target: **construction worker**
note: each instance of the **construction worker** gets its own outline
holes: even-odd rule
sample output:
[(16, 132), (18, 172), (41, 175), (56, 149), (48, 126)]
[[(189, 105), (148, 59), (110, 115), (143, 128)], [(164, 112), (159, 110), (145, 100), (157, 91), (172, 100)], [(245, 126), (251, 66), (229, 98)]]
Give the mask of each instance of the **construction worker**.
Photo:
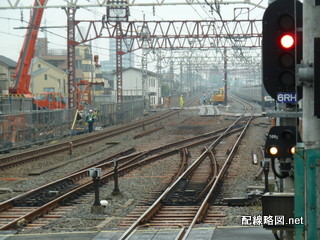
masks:
[(98, 121), (99, 121), (99, 110), (96, 108), (93, 114), (95, 122)]
[(204, 93), (201, 100), (202, 105), (205, 105), (207, 100), (206, 95), (205, 93)]
[(88, 129), (90, 134), (93, 130), (93, 126), (95, 118), (94, 117), (93, 111), (90, 109), (89, 112), (86, 117), (86, 122), (88, 125)]
[(184, 103), (183, 94), (182, 96), (181, 94), (180, 99), (180, 107), (182, 110)]

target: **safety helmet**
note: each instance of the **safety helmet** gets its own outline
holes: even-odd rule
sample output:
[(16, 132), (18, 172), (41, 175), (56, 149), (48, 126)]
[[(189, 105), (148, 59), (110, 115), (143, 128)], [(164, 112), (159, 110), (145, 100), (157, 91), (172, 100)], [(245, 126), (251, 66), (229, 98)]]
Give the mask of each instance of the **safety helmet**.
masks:
[(94, 112), (90, 109), (89, 112), (90, 113)]

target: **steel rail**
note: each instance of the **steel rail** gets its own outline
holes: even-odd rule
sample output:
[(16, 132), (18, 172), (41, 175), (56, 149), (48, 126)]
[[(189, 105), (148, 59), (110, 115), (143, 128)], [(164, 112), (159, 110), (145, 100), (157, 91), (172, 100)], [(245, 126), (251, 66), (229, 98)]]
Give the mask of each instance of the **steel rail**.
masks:
[[(174, 149), (163, 153), (159, 155), (151, 157), (145, 160), (142, 160), (136, 163), (132, 163), (132, 159), (136, 160), (142, 155), (146, 155), (146, 152), (132, 154), (128, 156), (124, 157), (118, 160), (124, 159), (124, 163), (119, 167), (119, 174), (123, 175), (127, 172), (133, 169), (150, 162), (157, 160), (166, 156), (172, 155), (177, 153), (187, 146), (183, 146), (178, 149)], [(70, 189), (70, 195), (66, 194), (62, 195), (65, 198), (58, 198), (52, 201), (52, 205), (47, 205), (47, 203), (43, 209), (41, 206), (42, 211), (44, 211), (43, 215), (44, 214), (54, 209), (56, 205), (55, 201), (60, 201), (61, 199), (65, 199), (72, 194), (75, 194), (75, 190), (80, 193), (82, 188), (86, 188), (91, 185), (84, 184), (76, 187), (71, 191)], [(13, 206), (15, 200), (17, 200), (27, 196), (29, 194), (33, 194), (38, 192), (36, 191), (41, 191), (42, 188), (40, 187), (34, 190), (33, 190), (9, 200), (0, 205), (0, 210), (3, 211)], [(1, 227), (1, 229), (9, 229), (15, 227), (15, 226), (19, 220), (24, 219), (31, 222), (33, 217), (39, 217), (39, 209), (34, 213), (29, 213)], [(87, 174), (87, 167), (78, 172), (68, 175), (63, 178), (48, 184), (43, 187), (47, 187), (66, 179), (74, 179), (78, 180), (84, 178)], [(97, 167), (106, 168), (107, 165), (111, 165), (113, 162), (110, 157), (109, 162), (104, 163), (100, 163), (107, 160), (106, 158), (98, 163), (102, 164), (96, 165), (91, 165), (88, 167)], [(112, 180), (113, 174), (112, 170), (101, 179), (102, 182), (106, 182)], [(197, 143), (202, 145), (203, 141), (202, 140)], [(176, 142), (171, 145), (176, 146)], [(210, 137), (210, 139), (217, 138), (215, 137)], [(149, 152), (157, 151), (154, 149)], [(159, 147), (158, 150), (163, 148)], [(232, 131), (238, 131), (237, 129)], [(192, 146), (196, 146), (193, 143)], [(189, 138), (192, 140), (194, 138)], [(166, 144), (166, 148), (168, 147)]]
[(212, 165), (212, 173), (213, 173), (210, 180), (207, 185), (203, 190), (197, 197), (196, 199), (197, 201), (201, 199), (209, 190), (212, 185), (216, 180), (218, 173), (218, 166), (216, 158), (211, 149), (208, 149), (209, 153), (208, 155)]
[[(87, 172), (86, 171), (91, 167), (94, 165), (90, 165), (85, 168), (73, 173), (71, 173), (68, 175), (59, 179), (44, 185), (37, 188), (24, 193), (18, 196), (12, 198), (8, 200), (1, 203), (0, 204), (0, 212), (5, 210), (12, 206), (13, 206), (14, 201), (18, 200), (31, 194), (34, 194), (40, 191), (44, 188), (51, 186), (64, 180), (72, 178), (77, 179), (81, 178), (83, 176), (87, 176)], [(109, 165), (108, 164), (112, 165), (113, 163), (113, 159), (121, 157), (121, 156), (132, 152), (134, 148), (129, 149), (119, 153), (117, 153), (109, 157), (98, 162), (100, 164), (103, 162), (106, 162), (105, 165)], [(122, 157), (123, 159), (127, 159), (129, 157)], [(101, 167), (102, 165), (96, 165)], [(131, 157), (132, 155), (128, 156)]]
[[(143, 119), (133, 123), (118, 127), (114, 129), (109, 129), (96, 133), (88, 135), (72, 140), (73, 146), (74, 148), (99, 141), (105, 138), (119, 134), (157, 122), (161, 120), (172, 116), (180, 113), (175, 109), (170, 109), (170, 110), (151, 116), (146, 119)], [(22, 164), (24, 161), (27, 162), (33, 161), (44, 157), (48, 155), (52, 155), (64, 151), (68, 151), (70, 148), (70, 140), (66, 140), (66, 141), (34, 150), (24, 152), (1, 158), (0, 159), (0, 170), (8, 168), (17, 165)], [(187, 101), (185, 105), (190, 105), (199, 98), (195, 97)], [(19, 158), (21, 160), (15, 160)]]
[[(224, 130), (225, 129), (220, 129), (206, 134), (193, 137), (183, 140), (155, 148), (148, 151), (136, 153), (128, 156), (122, 157), (120, 156), (132, 153), (134, 151), (134, 147), (120, 153), (115, 154), (107, 158), (101, 160), (97, 162), (79, 170), (73, 173), (71, 173), (60, 179), (43, 186), (49, 186), (54, 184), (62, 180), (75, 176), (78, 178), (82, 174), (86, 174), (87, 169), (94, 167), (99, 168), (103, 168), (107, 164), (111, 164), (111, 162), (114, 158), (121, 157), (118, 161), (120, 162), (123, 158), (125, 161), (121, 167), (128, 165), (140, 158), (149, 154), (155, 153), (159, 151), (173, 147), (192, 141), (197, 140), (201, 138), (205, 138)], [(176, 149), (163, 153), (167, 155), (171, 155), (175, 153), (181, 149), (193, 147), (207, 141), (211, 141), (211, 140), (216, 138), (216, 135), (207, 139), (188, 145), (182, 146), (178, 149)], [(10, 200), (16, 200), (20, 198), (24, 197), (31, 193), (35, 193), (40, 189), (35, 189), (11, 199)], [(2, 211), (7, 207), (4, 207), (9, 200), (1, 204), (0, 205), (0, 211)], [(240, 131), (237, 129), (233, 131)]]
[[(27, 153), (17, 154), (23, 159), (12, 161), (9, 160), (17, 156), (5, 158), (0, 159), (1, 162), (6, 161), (6, 163), (0, 164), (0, 169), (4, 169), (8, 168), (28, 162), (34, 161), (38, 159), (46, 156), (55, 154), (60, 153), (64, 151), (68, 151), (70, 148), (70, 140), (62, 143), (58, 143), (53, 146), (43, 148), (31, 151)], [(167, 114), (160, 118), (157, 118), (150, 121), (148, 120), (145, 122), (129, 125), (131, 126), (126, 126), (105, 132), (104, 133), (92, 134), (84, 138), (72, 140), (73, 148), (81, 147), (81, 146), (94, 143), (95, 142), (100, 141), (106, 138), (110, 137), (136, 129), (144, 126), (145, 125), (151, 124), (160, 120), (167, 117), (173, 116), (177, 112), (171, 112), (169, 115)]]
[(182, 159), (181, 157), (182, 161), (179, 169), (173, 178), (172, 177), (171, 183), (170, 185), (174, 183), (178, 178), (185, 170), (187, 166), (188, 156), (188, 150), (187, 148), (183, 148), (181, 151)]
[(245, 111), (246, 113), (246, 108), (244, 112), (241, 116), (240, 116), (228, 127), (219, 135), (221, 136), (217, 136), (215, 141), (194, 161), (190, 167), (186, 169), (183, 174), (179, 176), (177, 180), (168, 187), (151, 206), (132, 224), (122, 235), (119, 239), (120, 240), (129, 239), (129, 237), (132, 233), (136, 227), (143, 223), (152, 216), (153, 212), (154, 213), (161, 207), (162, 201), (165, 197), (169, 195), (179, 183), (182, 179), (184, 179), (191, 175), (195, 170), (203, 161), (207, 156), (209, 153), (210, 155), (209, 149), (212, 149), (219, 143), (221, 139), (227, 135), (227, 134), (235, 125), (238, 122), (243, 118)]
[[(72, 189), (67, 193), (60, 196), (56, 199), (51, 201), (37, 209), (18, 218), (5, 225), (0, 228), (2, 230), (6, 230), (10, 229), (15, 228), (18, 222), (23, 219), (29, 223), (33, 220), (51, 211), (60, 205), (60, 204), (56, 202), (63, 202), (68, 200), (66, 199), (72, 198), (73, 195), (77, 196), (85, 191), (86, 193), (92, 186), (92, 182), (90, 181)], [(129, 172), (138, 167), (144, 166), (148, 163), (162, 158), (166, 156), (175, 154), (179, 152), (179, 149), (175, 149), (164, 153), (160, 155), (148, 158), (149, 159), (139, 161), (139, 162), (128, 165), (124, 164), (119, 167), (118, 172), (120, 176), (125, 175), (125, 173)], [(18, 199), (22, 197), (21, 195), (17, 197), (0, 205), (3, 210), (7, 209), (13, 206), (13, 200)], [(105, 183), (113, 180), (113, 171), (106, 174), (101, 178), (101, 182)], [(87, 174), (85, 170), (80, 174)], [(157, 209), (161, 206), (158, 205)], [(80, 176), (77, 173), (76, 176)], [(27, 194), (26, 192), (23, 196)]]
[[(244, 110), (242, 114), (221, 134), (216, 139), (193, 163), (183, 174), (179, 176), (175, 182), (171, 184), (147, 210), (120, 236), (119, 240), (129, 239), (132, 235), (135, 229), (140, 225), (144, 223), (150, 219), (160, 208), (162, 204), (162, 200), (171, 193), (181, 180), (186, 178), (191, 175), (208, 155), (212, 155), (212, 149), (219, 143), (222, 138), (228, 135), (227, 133), (231, 130), (233, 126), (242, 119), (244, 118), (244, 114), (248, 111), (244, 104), (241, 104), (244, 106)], [(209, 205), (205, 203), (206, 208), (203, 206), (197, 213), (197, 215), (203, 214), (206, 210)], [(252, 113), (248, 122), (247, 120), (246, 127), (242, 130), (242, 134), (239, 135), (243, 137), (243, 133), (249, 124), (253, 117)], [(219, 174), (217, 175), (216, 179), (221, 178), (222, 174), (224, 174), (225, 170), (220, 170)], [(229, 163), (231, 157), (228, 157), (227, 161), (222, 168), (226, 168)], [(230, 156), (234, 154), (236, 148), (234, 146), (229, 155)], [(184, 231), (181, 231), (181, 237), (184, 233)], [(239, 137), (236, 144), (240, 142)], [(176, 238), (179, 239), (179, 237)]]
[(214, 191), (216, 191), (218, 185), (222, 180), (230, 164), (230, 163), (234, 156), (238, 147), (239, 147), (241, 141), (244, 135), (247, 130), (250, 123), (253, 118), (253, 116), (254, 112), (253, 112), (241, 133), (237, 139), (226, 160), (221, 168), (212, 185), (208, 193), (199, 208), (196, 214), (181, 240), (186, 240), (189, 235), (190, 234), (193, 227), (198, 221), (202, 221), (205, 213), (207, 210), (209, 206), (209, 200), (212, 195)]
[[(57, 202), (62, 202), (69, 198), (73, 195), (77, 195), (83, 193), (85, 189), (88, 189), (92, 187), (92, 181), (89, 181), (73, 188), (67, 193), (60, 196), (37, 209), (18, 218), (5, 225), (0, 228), (2, 230), (6, 230), (10, 229), (15, 228), (18, 222), (23, 219), (29, 222), (38, 217), (51, 211), (58, 206)], [(122, 176), (136, 168), (141, 166), (145, 166), (146, 164), (156, 160), (161, 159), (167, 156), (175, 154), (185, 147), (181, 147), (180, 149), (175, 149), (168, 151), (156, 156), (153, 156), (135, 163), (131, 163), (131, 160), (119, 166), (118, 171), (119, 175)], [(13, 198), (1, 204), (0, 205), (0, 211), (3, 211), (13, 206), (15, 200), (17, 200), (30, 194), (36, 193), (37, 191), (41, 191), (42, 187), (40, 187), (36, 189), (23, 194)], [(83, 169), (81, 172), (72, 174), (65, 177), (63, 179), (67, 179), (74, 178), (78, 179), (82, 177), (87, 176), (87, 170)], [(104, 183), (108, 182), (113, 180), (114, 175), (112, 170), (101, 177), (100, 181)], [(45, 185), (43, 187), (47, 187), (57, 183), (62, 180), (62, 178), (58, 180), (53, 182)], [(95, 167), (102, 167), (108, 164), (113, 164), (113, 161), (98, 165)], [(137, 154), (133, 154), (133, 158), (137, 158)], [(129, 156), (123, 158), (127, 160)], [(199, 144), (203, 143), (201, 141)]]
[[(71, 189), (66, 193), (49, 202), (35, 210), (32, 211), (12, 221), (11, 222), (0, 227), (0, 230), (5, 230), (14, 229), (19, 221), (23, 219), (28, 223), (32, 222), (35, 219), (49, 212), (58, 207), (62, 203), (66, 201), (71, 198), (75, 198), (84, 193), (91, 190), (93, 183), (91, 179)], [(56, 183), (58, 183), (64, 179), (70, 179), (70, 178), (78, 180), (83, 178), (88, 177), (87, 170), (82, 170), (81, 172), (75, 173), (71, 175), (66, 176), (61, 179), (55, 181), (23, 194), (8, 200), (1, 204), (0, 205), (0, 212), (10, 208), (14, 206), (14, 201), (18, 200), (31, 194), (33, 194), (46, 188)], [(105, 183), (113, 180), (114, 174), (112, 170), (102, 176), (100, 180), (101, 182)], [(128, 169), (132, 169), (136, 166), (134, 164), (132, 165), (123, 167), (122, 165), (118, 170), (119, 174), (125, 174), (122, 172), (128, 171)], [(112, 162), (108, 162), (104, 164), (97, 165), (97, 167), (105, 167), (108, 165), (113, 165), (113, 160)], [(128, 159), (128, 157), (123, 157), (124, 159)]]

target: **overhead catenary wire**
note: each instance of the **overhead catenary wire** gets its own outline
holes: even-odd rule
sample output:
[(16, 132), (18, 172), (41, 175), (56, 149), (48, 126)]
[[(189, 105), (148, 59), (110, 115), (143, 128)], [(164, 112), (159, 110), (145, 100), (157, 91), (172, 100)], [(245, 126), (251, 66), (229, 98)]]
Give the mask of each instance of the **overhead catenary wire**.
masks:
[[(215, 1), (214, 5), (213, 5), (209, 3), (208, 5), (212, 11), (219, 13), (220, 11), (221, 10), (217, 1)], [(94, 17), (98, 15), (98, 16), (102, 16), (105, 14), (99, 11), (93, 10), (91, 8), (85, 7), (83, 9), (92, 13)], [(64, 36), (55, 32), (42, 28), (41, 31), (44, 31), (49, 33), (60, 38), (67, 40), (66, 36)], [(94, 46), (92, 47), (96, 50), (94, 51), (105, 50), (110, 51), (111, 49), (106, 47)], [(189, 5), (193, 7), (194, 11), (201, 17), (201, 15), (205, 15), (201, 13), (195, 7), (190, 4)], [(54, 41), (50, 42), (50, 44), (57, 46), (65, 46), (64, 44), (60, 44)], [(208, 11), (203, 11), (208, 17), (215, 18), (212, 14)], [(136, 11), (147, 12), (146, 10), (142, 10), (132, 9), (132, 11)], [(245, 54), (243, 52), (238, 56), (242, 59)], [(141, 57), (138, 53), (132, 53), (137, 57)], [(202, 3), (201, 8), (205, 10), (205, 8), (203, 4)], [(165, 20), (159, 16), (158, 16), (152, 12), (155, 15), (163, 20)], [(91, 0), (85, 0), (88, 2), (94, 2)], [(220, 19), (222, 19), (221, 13), (220, 15)], [(238, 45), (234, 42), (233, 41), (234, 45)], [(261, 0), (260, 3), (263, 1), (264, 0)], [(63, 1), (67, 2), (66, 0)], [(220, 51), (221, 53), (221, 50), (217, 50)], [(256, 8), (256, 7), (257, 6), (253, 7)], [(152, 13), (150, 12), (149, 12), (147, 13)], [(132, 15), (131, 18), (133, 17)]]
[[(231, 36), (232, 34), (230, 33), (228, 27), (227, 30), (229, 34), (229, 39), (234, 46), (234, 49), (238, 51), (235, 52), (241, 51), (234, 57), (239, 57), (239, 58), (244, 60), (247, 64), (249, 67), (253, 65), (252, 64), (244, 54), (243, 51), (240, 46), (239, 47)], [(207, 1), (209, 0), (205, 0), (206, 4), (209, 6), (211, 10), (216, 12), (218, 15), (221, 21), (223, 21), (223, 18), (221, 14), (220, 6), (217, 1), (218, 0), (215, 0), (214, 4), (214, 8), (212, 4)], [(257, 4), (257, 5), (253, 7), (254, 8), (249, 9), (248, 13), (250, 13), (254, 9), (258, 7), (256, 6), (259, 5), (264, 1), (262, 0)], [(239, 16), (241, 13), (240, 11)], [(200, 1), (198, 0), (197, 0), (198, 2)], [(236, 16), (235, 17), (236, 19)]]

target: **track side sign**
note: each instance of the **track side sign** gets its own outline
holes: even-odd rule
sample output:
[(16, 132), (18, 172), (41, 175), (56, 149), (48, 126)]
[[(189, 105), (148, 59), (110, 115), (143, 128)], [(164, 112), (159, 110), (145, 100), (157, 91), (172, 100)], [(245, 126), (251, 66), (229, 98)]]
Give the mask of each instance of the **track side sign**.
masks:
[(296, 103), (298, 100), (296, 92), (278, 92), (277, 95), (277, 102), (280, 103)]

